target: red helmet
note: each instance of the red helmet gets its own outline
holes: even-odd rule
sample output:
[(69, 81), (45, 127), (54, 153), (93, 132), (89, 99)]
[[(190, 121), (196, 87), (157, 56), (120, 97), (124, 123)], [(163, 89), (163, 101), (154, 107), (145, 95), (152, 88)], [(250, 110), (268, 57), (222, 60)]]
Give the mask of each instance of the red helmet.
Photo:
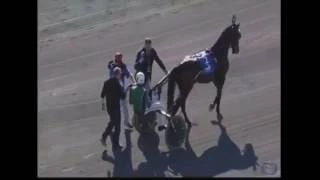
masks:
[(118, 63), (122, 63), (122, 54), (119, 52), (118, 51), (115, 55), (115, 62)]

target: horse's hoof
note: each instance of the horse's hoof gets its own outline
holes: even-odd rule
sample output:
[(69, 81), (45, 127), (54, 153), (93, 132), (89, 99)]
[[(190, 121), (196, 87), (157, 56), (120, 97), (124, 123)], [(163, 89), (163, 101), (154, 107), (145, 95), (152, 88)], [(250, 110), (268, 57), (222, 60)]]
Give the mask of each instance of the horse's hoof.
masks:
[(209, 111), (211, 112), (215, 107), (215, 105), (214, 104), (210, 104), (209, 107)]
[(217, 121), (212, 120), (211, 123), (213, 125), (219, 125), (219, 122)]
[(198, 126), (198, 124), (196, 123), (191, 123), (192, 126)]

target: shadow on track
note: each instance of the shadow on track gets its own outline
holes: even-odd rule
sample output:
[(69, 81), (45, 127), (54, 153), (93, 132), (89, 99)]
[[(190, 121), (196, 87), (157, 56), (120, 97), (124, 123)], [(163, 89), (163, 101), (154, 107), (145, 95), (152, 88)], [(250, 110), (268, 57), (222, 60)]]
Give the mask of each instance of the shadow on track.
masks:
[(212, 122), (213, 125), (218, 125), (221, 131), (221, 134), (218, 140), (218, 144), (204, 151), (202, 155), (198, 158), (191, 146), (189, 140), (190, 129), (188, 130), (188, 134), (185, 143), (185, 148), (181, 148), (167, 153), (168, 157), (168, 161), (169, 169), (171, 169), (175, 175), (183, 176), (204, 177), (211, 177), (228, 171), (233, 169), (237, 170), (246, 169), (252, 167), (256, 171), (256, 163), (258, 159), (254, 152), (253, 146), (250, 144), (246, 144), (244, 148), (243, 152), (241, 152), (238, 146), (232, 141), (228, 135), (225, 127), (221, 124), (216, 122)]
[(252, 166), (255, 171), (258, 159), (251, 144), (246, 144), (243, 151), (241, 152), (240, 148), (234, 143), (228, 135), (226, 129), (222, 124), (212, 121), (212, 125), (217, 125), (220, 129), (221, 133), (217, 145), (205, 150), (199, 158), (191, 146), (189, 140), (191, 129), (188, 129), (185, 143), (185, 147), (175, 149), (168, 152), (161, 152), (159, 149), (159, 145), (160, 141), (159, 136), (156, 132), (144, 134), (140, 134), (138, 140), (138, 146), (147, 161), (139, 164), (137, 170), (133, 171), (131, 153), (131, 144), (130, 131), (125, 131), (126, 141), (126, 147), (123, 151), (115, 149), (113, 151), (115, 158), (108, 155), (106, 150), (103, 154), (103, 160), (110, 162), (114, 164), (112, 177), (166, 177), (167, 173), (173, 174), (171, 176), (212, 177), (231, 170), (239, 170), (251, 168)]
[(141, 151), (145, 157), (146, 161), (139, 164), (137, 169), (135, 172), (135, 176), (142, 177), (165, 177), (165, 172), (167, 169), (167, 160), (164, 154), (160, 152), (159, 148), (159, 144), (160, 142), (159, 135), (155, 132), (151, 132), (153, 133), (143, 133), (139, 135), (138, 142), (138, 146)]
[[(112, 177), (129, 177), (133, 176), (132, 157), (131, 135), (131, 131), (126, 130), (125, 133), (126, 142), (126, 146), (124, 150), (123, 150), (112, 148), (112, 152), (113, 152), (115, 158), (114, 158), (109, 155), (108, 154), (106, 150), (102, 153), (102, 159), (105, 161), (107, 161), (114, 164)], [(111, 175), (110, 171), (108, 171), (108, 176), (110, 177)]]

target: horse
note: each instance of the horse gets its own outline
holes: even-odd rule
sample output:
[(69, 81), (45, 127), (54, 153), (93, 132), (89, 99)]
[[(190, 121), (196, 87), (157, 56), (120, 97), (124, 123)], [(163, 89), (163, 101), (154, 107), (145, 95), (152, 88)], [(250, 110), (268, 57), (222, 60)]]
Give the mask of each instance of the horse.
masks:
[[(217, 93), (213, 103), (209, 105), (209, 111), (211, 111), (216, 107), (217, 118), (220, 123), (222, 121), (223, 117), (220, 111), (220, 103), (222, 94), (222, 90), (225, 82), (226, 77), (229, 67), (229, 63), (228, 56), (229, 48), (231, 48), (233, 54), (239, 54), (240, 50), (239, 46), (239, 42), (241, 38), (240, 23), (236, 24), (235, 20), (235, 16), (233, 16), (232, 21), (232, 25), (228, 26), (222, 33), (214, 45), (207, 51), (209, 56), (215, 60), (216, 64), (215, 70), (209, 74), (202, 74), (203, 68), (198, 60), (186, 60), (182, 61), (179, 65), (175, 66), (158, 84), (159, 85), (163, 84), (168, 81), (167, 98), (167, 111), (171, 116), (175, 116), (180, 106), (185, 119), (185, 120), (189, 127), (191, 127), (191, 123), (187, 115), (186, 110), (186, 100), (189, 94), (195, 83), (208, 83), (213, 82), (213, 83), (217, 89)], [(178, 85), (180, 92), (179, 97), (174, 101), (175, 86)]]

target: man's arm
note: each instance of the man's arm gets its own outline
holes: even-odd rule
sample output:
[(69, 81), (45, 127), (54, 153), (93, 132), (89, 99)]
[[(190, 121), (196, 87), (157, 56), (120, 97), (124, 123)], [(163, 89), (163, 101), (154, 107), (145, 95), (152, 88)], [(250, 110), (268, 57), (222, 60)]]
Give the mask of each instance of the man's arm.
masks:
[(141, 50), (139, 51), (137, 52), (139, 53), (137, 53), (134, 67), (137, 72), (138, 70), (139, 66), (138, 68), (139, 64), (138, 66), (140, 57)]
[(117, 83), (118, 85), (118, 90), (120, 94), (120, 98), (123, 99), (125, 99), (126, 94), (124, 90), (124, 87), (121, 86), (119, 82)]
[(113, 75), (112, 76), (112, 71), (115, 66), (115, 64), (113, 60), (110, 60), (108, 64), (109, 74), (110, 79)]
[(153, 49), (154, 53), (154, 56), (155, 60), (162, 70), (167, 74), (168, 72), (166, 69), (165, 65), (164, 64), (159, 57), (155, 49)]
[(130, 73), (130, 76), (132, 83), (136, 84), (136, 81), (132, 73)]
[(103, 87), (101, 91), (101, 96), (100, 94), (101, 99), (105, 98), (106, 96), (106, 94), (107, 90), (106, 92), (107, 86), (107, 82), (108, 81), (104, 82)]
[(135, 83), (135, 80), (132, 74), (128, 69), (126, 65), (124, 63), (124, 72), (123, 73), (125, 74), (126, 78), (129, 78), (130, 76), (132, 83)]
[(105, 103), (104, 98), (106, 97), (107, 87), (107, 82), (108, 81), (104, 82), (100, 97), (101, 97), (102, 105), (102, 110), (105, 110)]

